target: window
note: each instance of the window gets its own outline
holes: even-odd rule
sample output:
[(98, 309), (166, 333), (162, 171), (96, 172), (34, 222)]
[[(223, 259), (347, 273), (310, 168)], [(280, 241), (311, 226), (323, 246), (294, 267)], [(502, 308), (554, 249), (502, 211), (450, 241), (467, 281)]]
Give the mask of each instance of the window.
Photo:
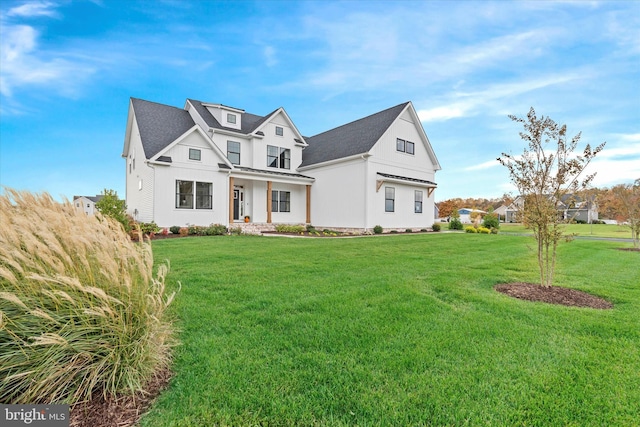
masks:
[(278, 136), (283, 136), (283, 128), (279, 126), (276, 126), (275, 129), (275, 134)]
[(408, 154), (414, 155), (415, 151), (415, 145), (413, 142), (402, 140), (404, 139), (397, 138), (396, 147), (397, 151), (402, 152), (404, 152)]
[(282, 147), (271, 146), (267, 145), (267, 166), (270, 167), (286, 169), (290, 169), (290, 149), (280, 148)]
[(193, 181), (184, 181), (176, 180), (176, 208), (185, 209), (193, 209)]
[(229, 160), (232, 164), (239, 165), (240, 163), (240, 143), (238, 142), (228, 141), (227, 146), (227, 156)]
[(196, 182), (196, 209), (212, 209), (212, 183)]
[(422, 213), (423, 199), (423, 192), (419, 190), (415, 190), (415, 194), (414, 199), (415, 201), (414, 206), (415, 204), (414, 211), (416, 213)]
[(234, 114), (227, 113), (227, 123), (236, 124), (236, 115)]
[(201, 159), (201, 150), (192, 148), (189, 148), (189, 159), (191, 160), (195, 160), (200, 161)]
[(415, 144), (412, 142), (406, 141), (406, 153), (409, 154), (413, 155), (414, 154)]
[[(186, 181), (176, 180), (176, 208), (183, 209), (194, 209), (194, 204), (196, 209), (212, 209), (212, 183)], [(194, 187), (195, 189), (195, 196), (194, 193)], [(194, 202), (194, 195), (195, 197), (195, 203)]]
[(391, 187), (385, 187), (385, 212), (394, 212), (395, 202), (395, 188)]
[(290, 191), (282, 191), (272, 190), (272, 212), (290, 212)]
[(138, 186), (139, 190), (141, 191), (143, 188), (143, 180), (141, 179), (139, 179)]

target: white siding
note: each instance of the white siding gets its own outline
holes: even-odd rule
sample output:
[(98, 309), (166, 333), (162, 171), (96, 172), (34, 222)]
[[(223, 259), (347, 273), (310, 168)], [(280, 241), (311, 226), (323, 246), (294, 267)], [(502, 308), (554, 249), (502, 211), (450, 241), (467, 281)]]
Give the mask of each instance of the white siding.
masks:
[(313, 176), (316, 180), (311, 188), (311, 222), (314, 226), (323, 228), (335, 227), (366, 228), (365, 215), (367, 193), (365, 189), (365, 163), (363, 159), (357, 159), (348, 162), (340, 163), (321, 168), (305, 171), (305, 174)]
[(154, 178), (154, 170), (147, 165), (137, 123), (134, 116), (130, 138), (129, 151), (125, 160), (126, 176), (126, 198), (127, 213), (131, 215), (134, 219), (140, 222), (152, 222), (154, 217), (153, 200)]

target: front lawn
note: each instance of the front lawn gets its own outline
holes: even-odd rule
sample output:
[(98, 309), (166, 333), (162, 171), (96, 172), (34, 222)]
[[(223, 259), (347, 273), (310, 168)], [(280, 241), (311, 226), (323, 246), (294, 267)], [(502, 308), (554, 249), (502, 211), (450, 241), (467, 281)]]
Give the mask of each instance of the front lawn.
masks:
[[(609, 224), (568, 224), (566, 227), (566, 233), (584, 237), (596, 237), (621, 238), (632, 239), (631, 230), (628, 226)], [(504, 233), (512, 232), (517, 233), (527, 233), (532, 234), (531, 230), (525, 228), (524, 225), (517, 223), (501, 223), (500, 231)]]
[(640, 253), (615, 250), (631, 244), (583, 240), (561, 245), (555, 285), (575, 288), (606, 298), (615, 305), (611, 310), (575, 308), (516, 300), (492, 290), (496, 283), (537, 280), (534, 241), (529, 237), (434, 233), (347, 239), (300, 239), (248, 236), (183, 238), (154, 242), (155, 260), (171, 259), (170, 283), (182, 282), (182, 289), (172, 307), (179, 320), (181, 346), (176, 349), (174, 366), (175, 378), (142, 421), (141, 426), (286, 425), (530, 425), (633, 425), (637, 422), (640, 386)]

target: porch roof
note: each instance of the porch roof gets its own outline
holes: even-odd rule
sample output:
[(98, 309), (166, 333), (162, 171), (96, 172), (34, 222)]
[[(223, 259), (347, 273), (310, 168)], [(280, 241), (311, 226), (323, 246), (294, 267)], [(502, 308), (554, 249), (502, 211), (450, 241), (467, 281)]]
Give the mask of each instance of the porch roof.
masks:
[(311, 182), (315, 181), (315, 178), (301, 174), (284, 172), (269, 170), (256, 169), (247, 167), (241, 167), (237, 166), (231, 171), (232, 175), (236, 174), (237, 172), (244, 173), (257, 177), (269, 178), (272, 177), (279, 177), (285, 179), (291, 179), (297, 181)]

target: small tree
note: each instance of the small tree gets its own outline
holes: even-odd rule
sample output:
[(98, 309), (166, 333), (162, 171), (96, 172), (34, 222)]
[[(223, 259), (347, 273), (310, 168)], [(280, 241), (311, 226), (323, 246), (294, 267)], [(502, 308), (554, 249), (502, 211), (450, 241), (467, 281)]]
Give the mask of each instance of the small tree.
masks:
[(126, 232), (130, 231), (129, 219), (126, 213), (126, 206), (125, 201), (119, 199), (115, 190), (107, 189), (103, 189), (102, 197), (95, 205), (97, 210), (102, 214), (113, 218), (122, 224)]
[(581, 155), (573, 155), (581, 136), (580, 132), (568, 142), (566, 125), (559, 126), (551, 118), (543, 116), (537, 118), (535, 110), (531, 108), (526, 119), (510, 115), (511, 120), (522, 124), (525, 130), (518, 135), (528, 144), (521, 156), (504, 153), (497, 160), (509, 170), (510, 179), (524, 199), (524, 204), (519, 213), (523, 224), (532, 230), (537, 243), (537, 253), (541, 285), (547, 287), (552, 286), (555, 266), (557, 245), (562, 238), (569, 240), (571, 236), (566, 236), (562, 225), (572, 220), (559, 215), (558, 208), (562, 202), (567, 203), (567, 197), (587, 187), (596, 175), (592, 173), (579, 182), (579, 177), (590, 162), (604, 147), (604, 142), (592, 150), (588, 143)]
[(623, 220), (631, 229), (634, 248), (640, 248), (640, 178), (635, 180), (634, 184), (623, 184), (612, 187), (612, 192), (618, 201), (617, 217)]
[(494, 213), (493, 208), (490, 208), (487, 214), (484, 216), (482, 226), (489, 229), (498, 229), (500, 228), (498, 215)]

